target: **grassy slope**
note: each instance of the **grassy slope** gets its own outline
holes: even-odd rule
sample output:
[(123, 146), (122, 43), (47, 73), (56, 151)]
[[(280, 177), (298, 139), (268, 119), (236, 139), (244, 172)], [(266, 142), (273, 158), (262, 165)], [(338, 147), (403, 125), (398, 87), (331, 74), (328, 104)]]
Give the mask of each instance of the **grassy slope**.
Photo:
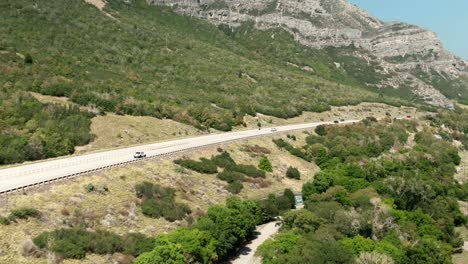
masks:
[[(399, 104), (397, 99), (379, 95), (360, 86), (371, 78), (381, 78), (369, 66), (356, 73), (334, 68), (333, 64), (335, 51), (326, 53), (304, 49), (284, 32), (277, 32), (274, 41), (267, 37), (270, 33), (249, 29), (244, 38), (234, 34), (228, 35), (222, 30), (203, 21), (175, 15), (171, 10), (159, 7), (149, 7), (142, 1), (136, 1), (132, 6), (116, 0), (109, 1), (105, 10), (117, 19), (108, 17), (94, 7), (80, 0), (64, 1), (55, 0), (30, 2), (25, 0), (16, 1), (8, 0), (0, 3), (0, 36), (0, 83), (13, 89), (31, 90), (45, 94), (65, 96), (82, 105), (94, 104), (106, 111), (114, 111), (137, 115), (149, 115), (157, 117), (166, 117), (201, 127), (209, 126), (228, 131), (232, 126), (241, 123), (243, 114), (259, 112), (279, 117), (290, 117), (299, 115), (303, 111), (323, 111), (331, 105), (355, 104), (361, 101), (382, 101)], [(290, 61), (315, 68), (315, 74), (285, 64)], [(32, 54), (33, 67), (25, 67), (21, 55)], [(341, 83), (331, 82), (324, 79), (331, 79)]]
[[(135, 184), (146, 181), (160, 184), (165, 187), (172, 187), (176, 189), (176, 201), (188, 204), (194, 212), (199, 208), (204, 212), (210, 204), (222, 204), (229, 195), (225, 188), (227, 184), (217, 179), (215, 175), (200, 174), (189, 170), (183, 170), (177, 169), (172, 160), (180, 157), (173, 157), (154, 161), (148, 161), (122, 168), (117, 168), (68, 181), (64, 184), (56, 184), (32, 191), (27, 195), (15, 194), (0, 200), (0, 215), (6, 214), (9, 210), (20, 207), (33, 207), (38, 209), (45, 215), (40, 219), (21, 220), (17, 223), (7, 226), (0, 225), (0, 247), (3, 251), (0, 257), (0, 263), (47, 263), (46, 258), (24, 257), (20, 252), (24, 241), (37, 235), (44, 231), (67, 227), (67, 223), (82, 223), (94, 230), (104, 229), (121, 234), (132, 232), (140, 232), (152, 236), (172, 230), (177, 227), (177, 223), (171, 223), (163, 219), (155, 219), (144, 216), (141, 211), (134, 190)], [(239, 195), (245, 198), (261, 199), (271, 192), (280, 193), (286, 188), (291, 188), (296, 191), (300, 191), (302, 184), (311, 179), (314, 174), (318, 170), (317, 166), (285, 153), (277, 148), (272, 141), (272, 136), (228, 144), (221, 147), (229, 152), (236, 161), (243, 164), (257, 165), (261, 156), (243, 151), (244, 145), (258, 145), (268, 148), (273, 153), (267, 154), (273, 165), (273, 173), (267, 173), (266, 181), (272, 182), (270, 186), (263, 188), (254, 188), (252, 183), (244, 183), (244, 188)], [(89, 255), (84, 260), (67, 260), (63, 263), (106, 263), (107, 256)], [(207, 149), (195, 151), (189, 154), (191, 158), (196, 159), (219, 154), (215, 146)], [(110, 192), (104, 195), (86, 192), (84, 186), (90, 183), (98, 187), (107, 185)], [(286, 171), (289, 166), (297, 167), (302, 173), (301, 180), (292, 180), (284, 177)], [(303, 143), (306, 135), (301, 132), (296, 132), (297, 140)], [(181, 221), (180, 225), (187, 225), (186, 221)]]

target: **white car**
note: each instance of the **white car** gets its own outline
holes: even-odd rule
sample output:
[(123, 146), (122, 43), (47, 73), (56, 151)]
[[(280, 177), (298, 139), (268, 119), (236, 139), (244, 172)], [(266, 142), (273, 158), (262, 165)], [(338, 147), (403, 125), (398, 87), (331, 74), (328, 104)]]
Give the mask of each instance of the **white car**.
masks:
[(275, 128), (271, 128), (270, 131), (272, 132), (276, 132), (278, 130)]
[(134, 154), (134, 158), (137, 159), (142, 158), (146, 158), (146, 154), (143, 152), (137, 152)]

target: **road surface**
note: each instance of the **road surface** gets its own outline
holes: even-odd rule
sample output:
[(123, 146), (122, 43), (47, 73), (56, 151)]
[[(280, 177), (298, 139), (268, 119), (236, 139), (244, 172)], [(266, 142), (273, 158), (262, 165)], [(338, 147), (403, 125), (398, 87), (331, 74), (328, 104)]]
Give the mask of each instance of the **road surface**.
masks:
[(279, 231), (280, 225), (277, 225), (278, 222), (274, 221), (257, 227), (257, 237), (240, 250), (239, 256), (231, 261), (231, 264), (260, 264), (261, 260), (259, 257), (255, 256), (255, 252), (260, 245)]
[[(268, 135), (295, 130), (311, 128), (324, 124), (333, 124), (333, 122), (317, 122), (315, 123), (309, 123), (289, 125), (276, 127), (276, 131), (272, 132), (270, 128), (232, 132), (202, 136), (140, 146), (114, 150), (65, 158), (34, 163), (26, 165), (7, 168), (0, 170), (0, 193), (4, 193), (10, 191), (69, 176), (128, 162), (134, 161), (133, 154), (137, 151), (144, 151), (148, 157), (152, 157), (200, 147), (253, 137)], [(347, 124), (357, 122), (360, 120), (348, 120), (340, 122), (340, 124)]]

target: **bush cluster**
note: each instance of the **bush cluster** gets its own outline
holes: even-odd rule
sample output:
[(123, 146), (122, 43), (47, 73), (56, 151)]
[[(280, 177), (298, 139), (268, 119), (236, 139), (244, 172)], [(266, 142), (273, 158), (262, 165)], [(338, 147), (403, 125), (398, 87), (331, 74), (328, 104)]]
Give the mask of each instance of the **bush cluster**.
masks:
[[(161, 235), (156, 238), (156, 245), (152, 251), (143, 254), (137, 258), (135, 264), (166, 263), (222, 263), (248, 239), (251, 238), (254, 233), (256, 226), (270, 220), (272, 217), (277, 215), (267, 208), (273, 205), (278, 206), (285, 210), (291, 208), (291, 194), (294, 202), (294, 196), (289, 189), (281, 196), (270, 195), (268, 200), (262, 201), (242, 200), (235, 196), (228, 198), (225, 206), (221, 205), (214, 205), (209, 207), (206, 216), (201, 217), (189, 228), (182, 227), (166, 235)], [(282, 206), (280, 200), (284, 201)]]
[(232, 158), (228, 152), (223, 151), (219, 154), (210, 158), (212, 159), (201, 158), (200, 161), (186, 160), (176, 160), (175, 163), (192, 170), (202, 173), (214, 174), (218, 171), (218, 167), (224, 169), (223, 171), (217, 174), (217, 179), (218, 178), (229, 183), (227, 189), (231, 192), (235, 194), (239, 193), (243, 188), (242, 182), (246, 177), (261, 178), (265, 178), (265, 171), (258, 169), (252, 165), (237, 164)]
[(154, 239), (139, 233), (131, 233), (121, 236), (111, 232), (103, 231), (90, 232), (79, 228), (72, 229), (60, 229), (49, 232), (45, 232), (32, 239), (35, 245), (42, 249), (46, 249), (50, 251), (62, 254), (66, 258), (80, 259), (85, 257), (86, 253), (103, 254), (110, 254), (118, 252), (129, 255), (138, 256), (144, 252), (151, 251), (154, 246)]
[(41, 217), (41, 212), (38, 210), (34, 208), (25, 207), (23, 208), (19, 208), (11, 210), (8, 216), (4, 217), (0, 217), (0, 224), (3, 225), (8, 225), (12, 223), (12, 222), (16, 222), (17, 219), (37, 218)]
[(259, 169), (260, 169), (267, 172), (271, 172), (273, 171), (271, 162), (269, 160), (267, 156), (262, 156), (259, 162), (259, 166), (258, 164)]
[(296, 148), (284, 140), (282, 139), (274, 139), (273, 141), (280, 149), (284, 149), (288, 151), (291, 154), (295, 156), (303, 159), (309, 162), (313, 160), (312, 159), (308, 154), (301, 150), (297, 148)]
[(175, 201), (175, 190), (171, 188), (165, 188), (157, 184), (153, 184), (148, 182), (143, 182), (136, 186), (136, 196), (144, 201), (141, 206), (143, 214), (155, 218), (163, 217), (169, 221), (181, 220), (191, 213), (191, 209), (185, 204), (177, 203)]
[(292, 179), (300, 180), (300, 175), (301, 177), (299, 170), (296, 168), (291, 166), (289, 167), (288, 168), (286, 173), (286, 177)]
[(184, 160), (179, 159), (174, 161), (177, 164), (185, 168), (199, 172), (199, 173), (214, 174), (218, 172), (216, 163), (208, 159), (204, 158), (203, 158), (199, 160), (201, 161), (195, 161), (186, 159)]

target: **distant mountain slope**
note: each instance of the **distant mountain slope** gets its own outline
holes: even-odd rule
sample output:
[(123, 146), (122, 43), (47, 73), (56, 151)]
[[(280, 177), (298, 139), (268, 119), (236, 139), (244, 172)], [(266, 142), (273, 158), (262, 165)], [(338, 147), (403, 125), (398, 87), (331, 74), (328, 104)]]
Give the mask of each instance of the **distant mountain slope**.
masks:
[[(351, 47), (322, 50), (307, 48), (296, 42), (289, 33), (281, 29), (257, 30), (252, 23), (246, 23), (234, 30), (222, 26), (218, 27), (199, 19), (178, 15), (167, 7), (151, 7), (145, 1), (109, 0), (102, 10), (82, 0), (40, 0), (32, 2), (25, 0), (3, 0), (0, 4), (0, 87), (5, 91), (13, 92), (19, 90), (32, 91), (48, 95), (65, 96), (77, 104), (93, 106), (100, 110), (133, 115), (145, 115), (172, 119), (193, 125), (203, 129), (210, 127), (222, 130), (230, 130), (232, 126), (243, 124), (243, 115), (261, 113), (286, 118), (299, 115), (304, 111), (325, 111), (331, 105), (355, 104), (364, 101), (376, 101), (394, 104), (418, 103), (415, 98), (398, 99), (396, 93), (379, 92), (372, 88), (366, 87), (363, 83), (378, 83), (385, 73), (375, 71), (372, 62), (341, 55), (358, 50)], [(335, 61), (344, 64), (342, 68), (337, 67)]]
[(348, 54), (367, 61), (373, 61), (382, 67), (383, 72), (393, 75), (381, 80), (379, 87), (407, 88), (428, 102), (434, 105), (452, 108), (453, 104), (446, 98), (459, 100), (466, 103), (468, 99), (468, 83), (466, 79), (468, 75), (468, 63), (444, 49), (440, 41), (434, 33), (415, 26), (399, 23), (385, 23), (364, 11), (344, 0), (307, 0), (301, 1), (289, 0), (148, 0), (152, 4), (173, 6), (180, 13), (205, 19), (217, 25), (222, 24), (236, 28), (249, 21), (255, 21), (255, 27), (261, 29), (281, 28), (292, 34), (297, 41), (304, 45), (315, 48), (334, 47), (346, 47), (352, 45), (367, 52), (355, 52)]

